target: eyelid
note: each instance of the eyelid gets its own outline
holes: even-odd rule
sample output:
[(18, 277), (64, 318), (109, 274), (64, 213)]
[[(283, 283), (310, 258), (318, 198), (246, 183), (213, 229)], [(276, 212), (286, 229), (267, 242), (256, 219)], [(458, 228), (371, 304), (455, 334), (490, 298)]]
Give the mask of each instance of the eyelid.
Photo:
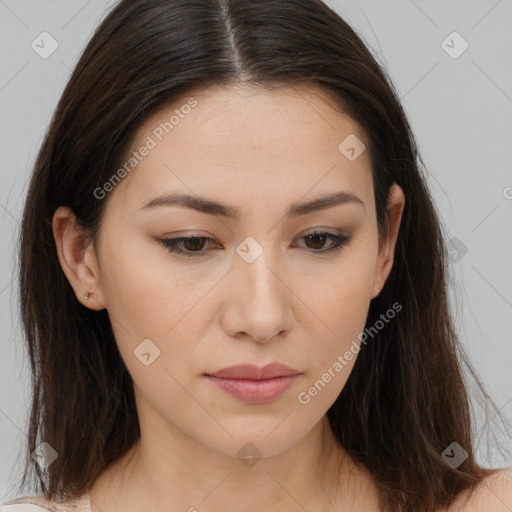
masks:
[[(333, 229), (338, 233), (334, 233), (332, 228), (315, 227), (307, 230), (299, 234), (296, 238), (301, 240), (308, 236), (313, 236), (318, 235), (323, 236), (332, 241), (333, 245), (327, 249), (313, 250), (308, 250), (304, 251), (315, 255), (323, 255), (329, 253), (333, 253), (342, 248), (351, 242), (352, 236), (344, 233), (341, 229)], [(204, 240), (209, 243), (214, 243), (216, 238), (212, 237), (195, 234), (197, 233), (190, 234), (187, 236), (182, 235), (170, 238), (159, 238), (158, 240), (169, 252), (188, 257), (202, 257), (212, 250), (187, 251), (189, 250), (177, 249), (180, 243), (191, 240)]]

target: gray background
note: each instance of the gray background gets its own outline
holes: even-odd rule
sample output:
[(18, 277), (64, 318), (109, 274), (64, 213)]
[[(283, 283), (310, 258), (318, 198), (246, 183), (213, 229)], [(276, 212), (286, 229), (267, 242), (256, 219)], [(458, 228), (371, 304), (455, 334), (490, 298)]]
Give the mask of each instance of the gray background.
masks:
[[(500, 410), (512, 419), (512, 346), (510, 334), (512, 327), (512, 228), (512, 156), (512, 73), (510, 57), (512, 50), (512, 4), (511, 0), (489, 1), (365, 1), (326, 1), (351, 24), (370, 47), (395, 84), (419, 144), (428, 172), (428, 183), (440, 212), (446, 237), (456, 240), (451, 262), (453, 311), (456, 325), (468, 355)], [(56, 104), (80, 53), (96, 26), (114, 3), (95, 0), (42, 1), (38, 0), (0, 0), (0, 72), (1, 144), (0, 235), (2, 239), (0, 258), (0, 324), (2, 355), (0, 367), (0, 502), (11, 497), (12, 487), (17, 484), (29, 403), (28, 366), (23, 350), (17, 307), (15, 249), (24, 198), (32, 165)], [(50, 33), (60, 46), (49, 58), (43, 60), (30, 46), (43, 31)], [(479, 447), (480, 462), (510, 466), (512, 460)], [(443, 48), (455, 53), (462, 48), (461, 41), (452, 37), (442, 43), (455, 30), (470, 46), (459, 56), (453, 59)], [(477, 431), (485, 424), (485, 418), (476, 411)]]

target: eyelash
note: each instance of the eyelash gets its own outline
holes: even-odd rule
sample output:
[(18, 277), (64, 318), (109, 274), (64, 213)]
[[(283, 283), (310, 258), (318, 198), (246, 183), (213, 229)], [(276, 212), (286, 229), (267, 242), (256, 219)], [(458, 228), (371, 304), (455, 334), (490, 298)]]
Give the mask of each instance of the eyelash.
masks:
[[(188, 257), (200, 257), (206, 252), (205, 250), (195, 251), (189, 251), (178, 248), (178, 244), (191, 240), (214, 240), (209, 237), (176, 237), (178, 238), (166, 239), (159, 239), (163, 246), (170, 252), (182, 255)], [(326, 236), (334, 242), (333, 246), (325, 250), (312, 250), (313, 254), (321, 254), (332, 253), (340, 250), (351, 241), (351, 236), (337, 235), (333, 233), (321, 231), (312, 231), (302, 236), (301, 239), (310, 236)]]

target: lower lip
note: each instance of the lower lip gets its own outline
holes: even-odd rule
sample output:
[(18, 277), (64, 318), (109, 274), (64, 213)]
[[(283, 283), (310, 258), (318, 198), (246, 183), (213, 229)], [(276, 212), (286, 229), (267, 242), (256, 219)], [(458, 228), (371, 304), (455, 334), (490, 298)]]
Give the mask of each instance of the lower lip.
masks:
[(293, 383), (300, 375), (285, 376), (262, 380), (234, 379), (222, 378), (211, 376), (206, 376), (210, 381), (218, 387), (230, 395), (246, 403), (257, 404), (266, 403), (277, 398), (290, 388)]

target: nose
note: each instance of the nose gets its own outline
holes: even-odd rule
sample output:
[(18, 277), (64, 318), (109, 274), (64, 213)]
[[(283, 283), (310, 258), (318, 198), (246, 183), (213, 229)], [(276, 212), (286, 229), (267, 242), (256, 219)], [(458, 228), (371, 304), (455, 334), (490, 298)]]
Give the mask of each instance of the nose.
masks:
[(293, 314), (291, 301), (293, 294), (286, 284), (286, 278), (284, 274), (283, 267), (278, 265), (275, 259), (268, 258), (265, 250), (251, 263), (236, 255), (233, 268), (231, 272), (226, 309), (224, 310), (223, 323), (224, 330), (231, 336), (241, 339), (245, 337), (260, 343), (267, 343), (279, 335), (286, 333), (290, 328)]

